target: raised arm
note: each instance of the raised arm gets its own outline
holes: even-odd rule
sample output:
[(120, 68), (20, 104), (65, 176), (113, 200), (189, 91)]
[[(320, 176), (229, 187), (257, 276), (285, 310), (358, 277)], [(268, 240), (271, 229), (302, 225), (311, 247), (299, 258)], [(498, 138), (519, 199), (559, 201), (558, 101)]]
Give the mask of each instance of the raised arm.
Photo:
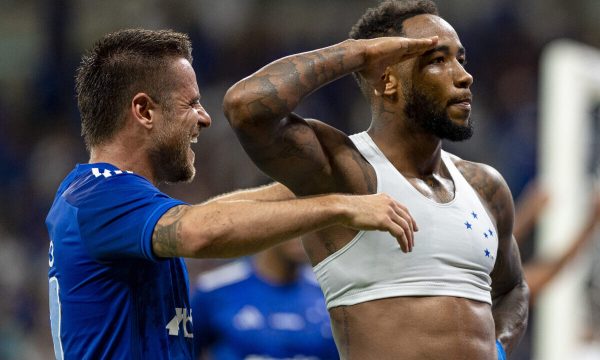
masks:
[(287, 184), (302, 183), (309, 177), (315, 181), (328, 181), (331, 174), (329, 149), (323, 146), (321, 138), (315, 132), (314, 126), (292, 112), (302, 100), (314, 91), (326, 84), (353, 72), (361, 72), (367, 81), (376, 89), (384, 87), (381, 77), (386, 67), (417, 55), (433, 47), (438, 39), (409, 39), (397, 37), (388, 37), (365, 40), (348, 40), (332, 46), (279, 59), (237, 83), (228, 90), (224, 100), (224, 111), (245, 149), (257, 165), (273, 178)]
[(494, 169), (485, 165), (461, 161), (461, 170), (467, 179), (485, 202), (496, 222), (498, 237), (498, 250), (495, 265), (491, 275), (492, 281), (492, 310), (495, 323), (496, 337), (509, 355), (519, 342), (527, 327), (529, 302), (529, 290), (524, 277), (519, 250), (513, 234), (514, 208), (511, 192), (501, 175)]
[(409, 251), (414, 244), (412, 229), (416, 226), (405, 208), (385, 194), (358, 196), (333, 194), (331, 195), (281, 201), (257, 201), (253, 200), (215, 201), (193, 206), (185, 205), (176, 206), (168, 211), (160, 218), (153, 231), (152, 243), (154, 254), (160, 257), (235, 257), (257, 252), (286, 240), (333, 225), (340, 225), (359, 230), (377, 230), (386, 231), (396, 237), (403, 251)]

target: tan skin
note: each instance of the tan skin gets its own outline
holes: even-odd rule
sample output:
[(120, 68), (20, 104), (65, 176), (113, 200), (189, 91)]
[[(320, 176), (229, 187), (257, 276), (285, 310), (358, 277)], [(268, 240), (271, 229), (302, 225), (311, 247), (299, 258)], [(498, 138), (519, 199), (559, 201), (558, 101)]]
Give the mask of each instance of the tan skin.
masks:
[[(412, 230), (407, 224), (412, 220), (404, 207), (386, 195), (355, 196), (335, 194), (304, 199), (295, 199), (292, 193), (282, 185), (276, 184), (270, 186), (227, 194), (202, 204), (177, 206), (170, 209), (160, 218), (153, 231), (152, 244), (154, 254), (160, 257), (233, 257), (254, 253), (311, 231), (333, 225), (340, 225), (356, 229), (376, 229), (389, 232), (403, 247), (412, 239)], [(156, 185), (165, 181), (175, 181), (168, 178), (167, 164), (156, 163), (151, 155), (157, 148), (157, 144), (166, 144), (161, 151), (174, 151), (180, 154), (181, 167), (186, 168), (191, 179), (194, 172), (194, 154), (189, 143), (195, 142), (202, 130), (210, 126), (211, 119), (200, 103), (200, 95), (194, 71), (189, 61), (183, 58), (173, 58), (165, 69), (169, 74), (172, 85), (168, 93), (169, 105), (159, 103), (149, 94), (142, 92), (135, 94), (124, 111), (125, 125), (108, 141), (92, 148), (90, 163), (105, 162), (143, 176)]]
[[(225, 96), (225, 112), (246, 151), (261, 169), (299, 195), (331, 193), (373, 194), (376, 190), (376, 176), (372, 167), (360, 154), (345, 134), (317, 120), (308, 120), (292, 113), (293, 109), (314, 90), (349, 73), (360, 71), (372, 89), (371, 102), (372, 122), (368, 132), (380, 149), (417, 190), (437, 202), (447, 202), (454, 198), (454, 184), (441, 160), (441, 139), (410, 126), (404, 112), (405, 100), (401, 84), (403, 80), (425, 89), (443, 104), (457, 96), (465, 101), (445, 108), (454, 124), (466, 125), (470, 111), (470, 88), (472, 78), (463, 67), (464, 51), (455, 30), (442, 19), (433, 15), (418, 15), (403, 21), (406, 38), (392, 37), (363, 40), (350, 40), (325, 48), (277, 60), (232, 87)], [(518, 342), (526, 326), (528, 306), (528, 289), (523, 277), (518, 249), (512, 234), (514, 211), (511, 194), (502, 177), (492, 168), (453, 157), (454, 163), (477, 192), (498, 229), (498, 256), (491, 276), (493, 305), (456, 297), (400, 297), (376, 300), (350, 306), (340, 306), (330, 310), (335, 338), (342, 359), (496, 359), (495, 339), (499, 339), (509, 354)], [(358, 232), (338, 227), (333, 227), (318, 232), (314, 238), (303, 243), (314, 266), (352, 240)]]

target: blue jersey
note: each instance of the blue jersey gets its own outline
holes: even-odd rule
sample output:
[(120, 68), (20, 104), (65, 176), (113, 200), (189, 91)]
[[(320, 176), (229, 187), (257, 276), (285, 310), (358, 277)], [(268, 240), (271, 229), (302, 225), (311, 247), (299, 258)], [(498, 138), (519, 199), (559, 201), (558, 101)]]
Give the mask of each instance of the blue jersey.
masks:
[(154, 227), (160, 217), (169, 209), (183, 203), (166, 196), (144, 178), (127, 171), (122, 171), (107, 163), (78, 165), (61, 184), (46, 220), (50, 238), (49, 264), (50, 317), (56, 359), (193, 359), (192, 316), (189, 304), (189, 291), (187, 271), (181, 258), (161, 259), (153, 255), (151, 241)]
[(267, 360), (292, 359), (297, 360), (340, 359), (332, 337), (329, 317), (322, 293), (308, 267), (294, 283), (283, 285), (269, 284), (257, 276), (251, 263), (247, 261), (239, 261), (222, 267), (200, 276), (192, 300), (192, 305), (194, 316), (194, 341), (197, 354), (202, 349), (207, 349), (213, 359), (224, 360)]

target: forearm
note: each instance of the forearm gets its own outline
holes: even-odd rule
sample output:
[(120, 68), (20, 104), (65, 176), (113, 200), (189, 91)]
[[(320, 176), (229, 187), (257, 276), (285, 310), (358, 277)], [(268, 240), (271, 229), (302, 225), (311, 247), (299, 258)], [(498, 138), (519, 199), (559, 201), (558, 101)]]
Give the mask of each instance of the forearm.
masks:
[(512, 290), (505, 294), (497, 297), (493, 299), (493, 306), (492, 310), (495, 323), (496, 337), (502, 344), (507, 354), (511, 354), (520, 341), (527, 328), (529, 303), (529, 290), (526, 283), (523, 279)]
[(396, 238), (403, 251), (410, 251), (414, 242), (413, 234), (416, 224), (405, 207), (386, 194), (378, 194), (358, 196), (350, 195), (331, 194), (327, 195), (280, 201), (256, 201), (252, 200), (216, 201), (194, 206), (184, 205), (175, 206), (161, 216), (154, 228), (152, 238), (152, 247), (155, 255), (161, 257), (234, 257), (253, 253), (300, 235), (334, 225), (339, 225), (358, 230), (378, 230), (388, 232)]
[(186, 216), (182, 220), (182, 233), (183, 243), (193, 245), (186, 250), (180, 256), (201, 258), (210, 257), (222, 258), (243, 256), (259, 251), (308, 232), (343, 222), (345, 212), (343, 196), (337, 195), (329, 195), (324, 197), (268, 202), (246, 201), (236, 201), (218, 202), (192, 207)]
[(365, 54), (358, 40), (347, 40), (346, 41), (324, 48), (285, 57), (269, 64), (250, 76), (240, 81), (230, 88), (224, 98), (224, 109), (227, 116), (234, 126), (240, 121), (247, 119), (266, 121), (278, 121), (292, 112), (303, 99), (311, 93), (324, 85), (352, 72), (359, 70), (365, 64)]

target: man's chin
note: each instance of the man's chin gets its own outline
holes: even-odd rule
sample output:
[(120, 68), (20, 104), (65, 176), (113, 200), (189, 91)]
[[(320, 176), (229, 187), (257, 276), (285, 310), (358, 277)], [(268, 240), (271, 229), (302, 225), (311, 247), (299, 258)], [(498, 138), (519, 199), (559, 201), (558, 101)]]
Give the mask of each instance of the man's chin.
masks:
[(454, 142), (459, 142), (467, 140), (471, 138), (473, 134), (473, 128), (469, 125), (467, 126), (455, 126), (450, 129), (448, 129), (442, 134), (441, 134), (440, 138)]
[(164, 183), (169, 184), (187, 183), (191, 183), (195, 177), (195, 167), (191, 166), (185, 169), (181, 169), (178, 171), (171, 171), (167, 177), (163, 181)]

